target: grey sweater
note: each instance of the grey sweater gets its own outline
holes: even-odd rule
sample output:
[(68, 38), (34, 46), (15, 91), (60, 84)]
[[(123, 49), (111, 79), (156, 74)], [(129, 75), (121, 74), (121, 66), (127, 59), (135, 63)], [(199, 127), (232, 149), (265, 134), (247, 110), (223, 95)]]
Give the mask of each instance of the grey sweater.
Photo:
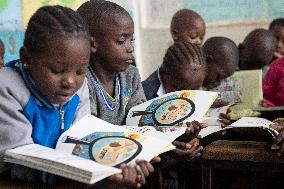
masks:
[[(4, 172), (7, 174), (11, 173), (11, 177), (31, 181), (40, 180), (44, 182), (48, 182), (47, 173), (39, 174), (41, 172), (30, 169), (20, 166), (7, 166), (3, 161), (3, 157), (5, 150), (17, 147), (23, 145), (33, 143), (32, 135), (32, 131), (33, 127), (29, 121), (25, 116), (23, 112), (31, 96), (31, 93), (29, 89), (26, 85), (22, 77), (14, 69), (5, 67), (0, 69), (0, 174)], [(87, 83), (86, 79), (83, 85), (76, 93), (80, 98), (80, 103), (76, 112), (74, 122), (78, 120), (82, 117), (90, 112), (90, 106)], [(39, 100), (37, 103), (40, 104)]]
[(113, 124), (120, 125), (125, 124), (125, 120), (128, 112), (131, 108), (141, 103), (146, 100), (142, 86), (140, 76), (137, 68), (131, 65), (130, 65), (128, 69), (124, 72), (118, 73), (117, 76), (115, 90), (115, 99), (111, 99), (107, 94), (100, 83), (95, 74), (90, 67), (87, 74), (90, 95), (91, 109), (91, 113), (99, 118), (104, 120)]

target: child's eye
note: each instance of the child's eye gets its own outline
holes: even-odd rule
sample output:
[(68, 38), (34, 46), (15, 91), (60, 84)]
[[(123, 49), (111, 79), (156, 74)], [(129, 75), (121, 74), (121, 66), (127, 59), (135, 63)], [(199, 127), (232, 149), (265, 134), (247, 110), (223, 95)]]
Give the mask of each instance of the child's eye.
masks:
[(63, 71), (65, 70), (61, 69), (50, 68), (51, 72), (55, 74), (59, 74), (65, 72)]
[(123, 37), (119, 39), (118, 38), (117, 43), (122, 44), (126, 41), (126, 38)]

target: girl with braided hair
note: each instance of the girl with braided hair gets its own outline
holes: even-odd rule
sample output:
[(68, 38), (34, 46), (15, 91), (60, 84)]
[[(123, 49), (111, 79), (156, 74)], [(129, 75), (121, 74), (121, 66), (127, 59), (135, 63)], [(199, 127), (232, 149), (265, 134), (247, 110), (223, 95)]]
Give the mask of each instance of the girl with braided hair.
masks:
[(59, 137), (63, 132), (70, 128), (71, 125), (82, 117), (90, 112), (90, 106), (87, 83), (85, 78), (85, 74), (87, 70), (90, 56), (90, 37), (82, 19), (77, 13), (68, 8), (60, 6), (44, 6), (37, 10), (28, 23), (23, 46), (20, 50), (20, 60), (15, 60), (6, 64), (6, 67), (1, 68), (0, 111), (0, 173), (6, 171), (5, 175), (14, 178), (29, 181), (40, 181), (49, 183), (54, 177), (47, 174), (17, 165), (8, 166), (4, 163), (2, 158), (5, 150), (32, 143), (40, 144), (47, 147), (54, 148)]
[[(182, 90), (191, 90), (200, 89), (206, 74), (206, 67), (205, 58), (202, 50), (199, 45), (185, 42), (176, 42), (168, 48), (164, 57), (161, 67), (153, 73), (144, 81), (142, 83), (147, 100), (155, 98), (171, 92)], [(193, 138), (197, 136), (200, 130), (207, 125), (194, 121), (187, 124), (188, 128), (185, 135), (187, 137), (180, 137), (172, 143), (177, 147), (171, 154), (165, 154), (161, 155), (162, 163), (164, 159), (173, 159), (180, 158), (184, 160), (190, 160), (201, 155), (203, 147), (196, 143), (189, 142)], [(181, 165), (177, 166), (176, 164), (162, 169), (160, 175), (162, 182), (160, 184), (161, 188), (180, 188), (181, 183), (186, 183), (186, 174), (190, 174), (189, 173), (183, 161)], [(183, 169), (176, 169), (176, 167), (183, 167)]]

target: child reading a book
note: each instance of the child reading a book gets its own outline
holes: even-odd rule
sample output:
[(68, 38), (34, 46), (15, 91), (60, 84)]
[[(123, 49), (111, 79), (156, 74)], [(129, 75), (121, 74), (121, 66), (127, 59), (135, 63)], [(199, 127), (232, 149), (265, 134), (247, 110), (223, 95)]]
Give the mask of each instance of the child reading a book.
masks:
[(279, 58), (283, 57), (284, 53), (284, 18), (279, 18), (275, 19), (270, 23), (269, 28), (270, 31), (273, 32), (273, 33), (277, 40), (277, 48), (275, 52), (274, 53), (274, 58)]
[(203, 19), (199, 14), (192, 10), (188, 9), (181, 9), (175, 13), (171, 21), (170, 30), (171, 28), (171, 34), (174, 41), (181, 41), (188, 42), (200, 45), (202, 44), (205, 33), (206, 27), (205, 23)]
[(238, 49), (236, 45), (231, 39), (224, 37), (211, 37), (204, 43), (203, 47), (202, 47), (206, 56), (207, 73), (203, 83), (203, 85), (206, 89), (210, 90), (216, 87), (221, 84), (222, 81), (226, 78), (232, 75), (237, 69), (239, 60)]
[(4, 44), (0, 38), (0, 68), (4, 66), (4, 59), (5, 49)]
[(206, 74), (206, 65), (204, 57), (203, 52), (200, 47), (196, 44), (189, 43), (185, 42), (176, 42), (171, 46), (169, 47), (164, 57), (163, 62), (160, 68), (153, 73), (145, 80), (142, 83), (147, 100), (175, 91), (184, 90), (193, 90), (198, 89), (201, 87)]
[[(164, 94), (180, 90), (190, 90), (199, 89), (201, 86), (206, 73), (205, 60), (202, 49), (196, 44), (178, 41), (168, 48), (166, 53), (162, 64), (160, 68), (153, 73), (144, 81), (142, 83), (147, 99), (148, 100), (164, 95)], [(178, 148), (183, 150), (176, 151), (178, 157), (183, 157), (184, 159), (191, 158), (199, 157), (203, 148), (197, 144), (189, 144), (180, 138), (173, 143), (178, 146)], [(174, 175), (176, 175), (176, 171), (170, 170), (170, 174), (163, 171), (163, 180), (164, 188), (168, 188), (170, 184), (177, 185), (178, 182)], [(199, 130), (206, 126), (197, 122), (187, 124), (192, 124), (191, 127), (196, 128), (198, 127), (194, 133), (197, 135), (199, 132)]]
[(243, 42), (239, 44), (239, 69), (242, 70), (248, 70), (261, 69), (265, 66), (270, 64), (272, 60), (273, 56), (274, 51), (275, 53), (277, 41), (273, 34), (269, 31), (265, 29), (256, 29), (252, 31), (245, 37), (245, 38)]
[[(31, 18), (28, 24), (25, 35), (24, 44), (20, 51), (20, 60), (13, 61), (7, 64), (7, 67), (0, 69), (1, 84), (0, 107), (0, 157), (1, 159), (0, 172), (7, 177), (29, 181), (39, 181), (47, 183), (54, 184), (56, 176), (47, 173), (33, 170), (29, 168), (18, 165), (13, 165), (3, 164), (3, 155), (5, 150), (28, 144), (35, 143), (47, 147), (54, 148), (59, 137), (63, 132), (70, 128), (72, 124), (90, 112), (90, 106), (88, 89), (85, 77), (89, 63), (91, 46), (88, 32), (81, 17), (71, 9), (60, 6), (46, 6), (39, 9)], [(141, 179), (137, 174), (136, 168), (122, 165), (122, 174), (114, 175), (111, 179), (116, 183), (129, 183), (137, 186), (137, 179)]]
[(133, 20), (125, 9), (114, 3), (107, 1), (101, 1), (97, 2), (87, 2), (81, 6), (78, 10), (89, 27), (90, 34), (93, 38), (90, 65), (87, 75), (91, 102), (91, 110), (92, 114), (104, 120), (116, 125), (121, 125), (125, 123), (126, 116), (130, 108), (144, 101), (145, 97), (141, 83), (140, 76), (137, 68), (131, 65), (134, 59), (133, 54), (134, 49), (132, 45), (133, 40), (134, 26)]

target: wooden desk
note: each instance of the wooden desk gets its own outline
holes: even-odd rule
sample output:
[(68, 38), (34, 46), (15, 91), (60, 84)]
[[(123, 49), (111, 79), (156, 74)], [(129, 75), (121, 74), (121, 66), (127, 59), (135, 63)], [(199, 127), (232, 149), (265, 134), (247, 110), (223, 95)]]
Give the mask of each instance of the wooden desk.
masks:
[(270, 144), (265, 142), (245, 141), (218, 140), (210, 144), (204, 148), (202, 157), (201, 161), (202, 173), (202, 189), (209, 189), (213, 188), (213, 180), (212, 169), (231, 169), (235, 170), (256, 171), (265, 171), (269, 170), (275, 172), (284, 172), (284, 157), (278, 157), (276, 153), (270, 150)]
[(30, 183), (18, 181), (1, 180), (0, 178), (0, 188), (3, 189), (85, 189), (89, 188), (90, 189), (90, 186), (88, 185), (70, 181), (70, 183), (62, 184), (54, 186), (45, 185), (45, 184), (34, 183)]

